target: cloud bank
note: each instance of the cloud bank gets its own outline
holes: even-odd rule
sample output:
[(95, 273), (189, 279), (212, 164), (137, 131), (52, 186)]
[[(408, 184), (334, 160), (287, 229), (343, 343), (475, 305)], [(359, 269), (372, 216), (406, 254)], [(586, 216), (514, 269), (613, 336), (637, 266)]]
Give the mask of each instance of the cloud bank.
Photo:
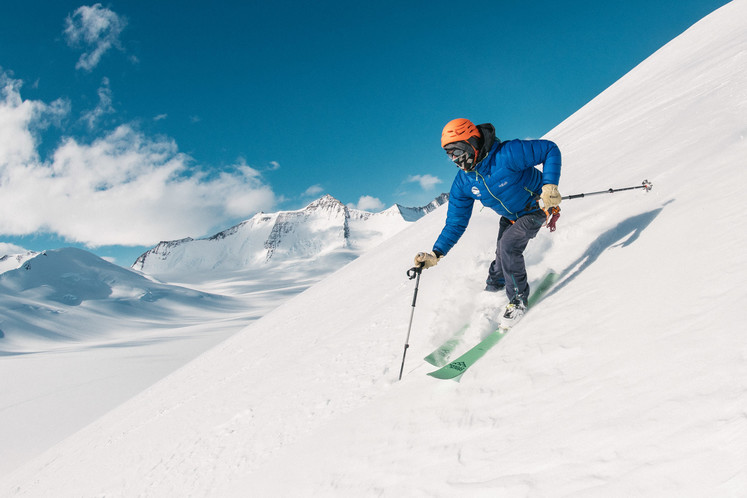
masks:
[(275, 197), (271, 188), (263, 182), (259, 172), (243, 163), (220, 173), (205, 173), (168, 138), (150, 138), (129, 125), (122, 125), (89, 143), (84, 143), (71, 137), (65, 138), (48, 159), (41, 159), (37, 148), (39, 131), (69, 114), (69, 104), (62, 99), (49, 104), (39, 101), (23, 100), (20, 93), (21, 82), (11, 78), (0, 69), (0, 212), (0, 234), (20, 236), (41, 232), (54, 233), (68, 240), (94, 247), (105, 245), (152, 245), (160, 241), (190, 236), (199, 236), (228, 222), (274, 206)]

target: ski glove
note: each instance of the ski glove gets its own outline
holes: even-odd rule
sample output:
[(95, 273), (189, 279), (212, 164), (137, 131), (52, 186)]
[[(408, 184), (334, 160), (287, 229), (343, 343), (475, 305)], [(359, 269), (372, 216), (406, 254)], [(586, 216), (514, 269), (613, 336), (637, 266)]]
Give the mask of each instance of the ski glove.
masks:
[(436, 265), (442, 256), (438, 256), (433, 252), (420, 252), (415, 256), (414, 261), (416, 267), (420, 266), (424, 269), (426, 269)]
[(558, 186), (553, 184), (545, 184), (542, 188), (542, 192), (540, 196), (540, 200), (542, 201), (542, 209), (548, 210), (559, 205), (561, 201), (561, 195), (558, 190)]

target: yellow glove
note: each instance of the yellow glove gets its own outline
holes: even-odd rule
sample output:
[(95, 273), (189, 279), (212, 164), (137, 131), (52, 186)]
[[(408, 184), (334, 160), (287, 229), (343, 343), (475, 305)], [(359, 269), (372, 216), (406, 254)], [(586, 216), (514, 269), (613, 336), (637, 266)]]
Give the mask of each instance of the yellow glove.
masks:
[(543, 209), (548, 210), (551, 208), (556, 207), (561, 203), (561, 195), (558, 190), (558, 186), (553, 184), (545, 184), (542, 188), (542, 192), (540, 196), (540, 199), (542, 203), (541, 206)]
[(423, 269), (426, 269), (436, 265), (442, 256), (438, 256), (433, 252), (418, 252), (414, 259), (415, 266), (422, 266)]

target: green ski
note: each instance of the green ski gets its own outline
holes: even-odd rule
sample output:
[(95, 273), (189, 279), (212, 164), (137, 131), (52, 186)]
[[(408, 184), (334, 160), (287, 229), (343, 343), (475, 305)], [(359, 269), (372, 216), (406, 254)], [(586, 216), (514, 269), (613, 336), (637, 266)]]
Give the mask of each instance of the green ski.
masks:
[[(461, 375), (471, 366), (483, 356), (505, 336), (509, 329), (498, 328), (479, 343), (453, 361), (447, 364), (435, 371), (428, 373), (429, 376), (440, 379), (453, 379)], [(527, 311), (540, 301), (549, 288), (554, 284), (558, 277), (556, 273), (549, 271), (540, 282), (536, 290), (530, 295), (527, 305)], [(428, 357), (438, 352), (443, 348), (451, 343), (448, 341)], [(457, 345), (455, 343), (448, 352), (449, 355)], [(458, 338), (453, 339), (458, 342)]]
[(442, 344), (431, 353), (424, 358), (425, 361), (435, 366), (440, 367), (448, 363), (451, 355), (461, 341), (462, 336), (469, 327), (468, 323), (461, 328), (449, 339)]

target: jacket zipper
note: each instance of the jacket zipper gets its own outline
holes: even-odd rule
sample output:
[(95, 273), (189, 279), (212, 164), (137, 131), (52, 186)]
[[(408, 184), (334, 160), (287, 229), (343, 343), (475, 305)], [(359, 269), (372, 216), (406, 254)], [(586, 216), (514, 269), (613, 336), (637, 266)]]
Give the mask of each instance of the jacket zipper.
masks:
[(487, 185), (485, 178), (482, 175), (481, 176), (477, 170), (475, 170), (476, 180), (481, 179), (486, 188), (486, 189), (491, 196), (501, 204), (505, 211), (512, 215), (516, 215), (514, 213), (508, 209), (505, 205), (498, 197), (494, 195)]

